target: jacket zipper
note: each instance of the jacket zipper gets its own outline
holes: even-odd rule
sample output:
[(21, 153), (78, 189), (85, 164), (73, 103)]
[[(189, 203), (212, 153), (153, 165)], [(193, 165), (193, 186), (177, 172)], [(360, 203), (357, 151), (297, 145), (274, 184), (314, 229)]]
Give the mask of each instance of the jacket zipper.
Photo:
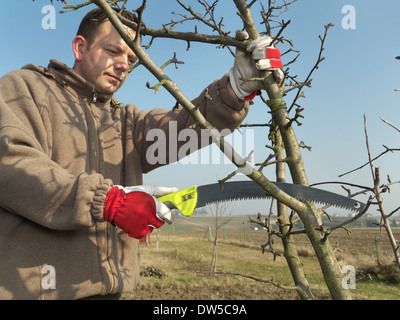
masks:
[[(100, 146), (98, 128), (98, 123), (92, 109), (92, 105), (90, 103), (89, 107), (92, 118), (94, 122), (96, 134), (97, 139), (96, 140), (96, 150), (97, 154), (96, 161), (96, 172), (98, 173), (100, 170), (100, 154), (99, 156), (100, 150)], [(92, 99), (93, 103), (96, 103), (97, 101), (97, 93), (95, 92), (94, 91)]]
[[(110, 288), (109, 293), (113, 292), (115, 284), (114, 283), (114, 279), (111, 265), (109, 257), (109, 244), (110, 232), (109, 230), (110, 226), (107, 222), (105, 225), (105, 246), (106, 262), (108, 267), (110, 271)], [(100, 150), (99, 136), (98, 129), (98, 123), (95, 116), (93, 112), (92, 106), (93, 105), (89, 104), (89, 108), (92, 118), (94, 122), (97, 140), (96, 138), (96, 147), (97, 157), (96, 162), (97, 160), (96, 167), (97, 174), (100, 170), (100, 154), (99, 156)], [(97, 102), (97, 92), (94, 91), (93, 94), (92, 98), (92, 102), (95, 103)]]

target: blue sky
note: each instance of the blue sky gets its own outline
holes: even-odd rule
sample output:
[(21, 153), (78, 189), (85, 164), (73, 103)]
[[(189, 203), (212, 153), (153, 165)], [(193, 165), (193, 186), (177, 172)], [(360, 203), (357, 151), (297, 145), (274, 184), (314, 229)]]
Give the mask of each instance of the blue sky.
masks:
[[(283, 35), (293, 41), (296, 50), (302, 51), (300, 57), (290, 70), (301, 80), (305, 78), (317, 59), (320, 42), (317, 35), (324, 33), (324, 25), (332, 22), (335, 26), (329, 30), (323, 54), (326, 59), (314, 74), (312, 88), (305, 89), (306, 99), (301, 99), (301, 105), (305, 107), (303, 125), (294, 129), (299, 140), (312, 147), (311, 153), (305, 149), (302, 153), (309, 182), (340, 181), (372, 186), (372, 180), (369, 167), (341, 178), (337, 176), (359, 166), (367, 161), (363, 115), (367, 116), (367, 126), (371, 151), (374, 156), (384, 151), (383, 144), (391, 148), (399, 148), (400, 133), (382, 122), (380, 116), (400, 127), (400, 92), (395, 92), (394, 88), (400, 88), (400, 61), (394, 59), (400, 54), (400, 44), (398, 34), (400, 27), (398, 16), (400, 2), (396, 0), (381, 0), (378, 7), (374, 0), (299, 0), (279, 19), (292, 20)], [(51, 3), (46, 0), (14, 0), (0, 2), (0, 12), (2, 48), (0, 52), (0, 76), (29, 63), (46, 66), (51, 57), (72, 66), (73, 62), (71, 44), (80, 20), (89, 8), (70, 13), (60, 14), (62, 4), (54, 0), (56, 29), (44, 29), (41, 21), (47, 14), (42, 12), (42, 7)], [(165, 70), (189, 98), (194, 98), (210, 83), (228, 72), (233, 63), (233, 58), (227, 50), (216, 49), (213, 45), (192, 43), (190, 51), (186, 51), (186, 43), (172, 40), (156, 40), (149, 52), (154, 61), (160, 65), (171, 58), (176, 51), (178, 59), (186, 62), (176, 70), (172, 65)], [(213, 183), (235, 170), (234, 165), (221, 161), (221, 165), (195, 164), (176, 164), (161, 168), (145, 176), (145, 183), (183, 188), (196, 184)], [(120, 101), (135, 104), (144, 110), (156, 107), (172, 108), (175, 102), (163, 88), (156, 94), (145, 87), (147, 81), (154, 84), (158, 81), (142, 67), (132, 74), (124, 86), (116, 95)], [(144, 19), (149, 27), (161, 29), (161, 23), (170, 22), (172, 11), (182, 12), (174, 0), (149, 0)], [(380, 166), (382, 183), (388, 173), (393, 181), (400, 180), (399, 152), (383, 156), (375, 165)], [(224, 0), (216, 13), (224, 16), (225, 31), (233, 31), (242, 28), (241, 21), (235, 13), (233, 1)], [(244, 137), (254, 135), (255, 162), (262, 162), (270, 152), (265, 148), (267, 129), (257, 128), (248, 133), (243, 129)], [(265, 213), (268, 208), (265, 201), (247, 201), (234, 207), (234, 213), (255, 214), (259, 211)], [(267, 122), (269, 118), (265, 106), (257, 99), (245, 121), (251, 123)], [(355, 29), (344, 29), (341, 22), (347, 15), (341, 12), (345, 5), (351, 5), (355, 10)], [(386, 210), (389, 212), (400, 206), (397, 197), (400, 191), (400, 186), (394, 185), (390, 195), (385, 195)], [(344, 194), (338, 185), (322, 187), (328, 190)], [(177, 30), (194, 31), (193, 25), (176, 26)], [(274, 181), (274, 172), (272, 167), (264, 171), (267, 177)], [(183, 1), (198, 9), (196, 1)], [(259, 19), (259, 9), (253, 11), (255, 19)], [(131, 10), (138, 1), (129, 0)], [(83, 1), (66, 1), (70, 4), (76, 4)], [(281, 46), (281, 52), (287, 51), (287, 46)], [(289, 57), (283, 57), (283, 63), (290, 61)], [(198, 29), (202, 32), (211, 33), (208, 29)], [(286, 102), (291, 103), (292, 96), (288, 96)], [(244, 175), (235, 179), (247, 179)], [(149, 40), (145, 37), (143, 42), (147, 44)]]

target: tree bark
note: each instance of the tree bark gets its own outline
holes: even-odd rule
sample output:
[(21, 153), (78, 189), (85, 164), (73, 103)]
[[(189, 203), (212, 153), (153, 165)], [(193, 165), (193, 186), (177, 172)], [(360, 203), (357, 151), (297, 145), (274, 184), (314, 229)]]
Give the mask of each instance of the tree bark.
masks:
[[(314, 300), (314, 296), (310, 290), (309, 285), (304, 272), (304, 269), (299, 257), (293, 236), (288, 233), (291, 231), (287, 205), (286, 207), (282, 202), (278, 202), (278, 222), (280, 235), (284, 249), (284, 256), (286, 260), (296, 287), (296, 290), (299, 296), (303, 300)], [(276, 131), (275, 136), (275, 145), (276, 159), (278, 162), (276, 165), (276, 171), (277, 181), (281, 182), (285, 182), (286, 180), (284, 148), (283, 142), (279, 131)]]
[[(321, 226), (321, 220), (320, 215), (313, 203), (306, 203), (308, 209), (304, 210), (296, 210), (304, 225), (306, 233), (311, 243), (316, 254), (327, 286), (333, 299), (341, 300), (346, 299), (351, 299), (350, 292), (342, 287), (341, 281), (343, 277), (332, 248), (327, 238), (321, 232), (316, 230)], [(288, 124), (290, 119), (287, 111), (286, 104), (282, 96), (280, 89), (273, 76), (272, 72), (265, 72), (264, 77), (264, 88), (267, 92), (270, 100), (268, 104), (271, 109), (273, 120), (278, 125), (282, 138), (285, 147), (287, 163), (294, 183), (308, 186), (308, 182), (298, 142), (292, 126)], [(234, 0), (237, 8), (242, 18), (245, 28), (249, 35), (251, 40), (256, 39), (260, 37), (251, 14), (250, 9), (247, 5), (245, 0)]]

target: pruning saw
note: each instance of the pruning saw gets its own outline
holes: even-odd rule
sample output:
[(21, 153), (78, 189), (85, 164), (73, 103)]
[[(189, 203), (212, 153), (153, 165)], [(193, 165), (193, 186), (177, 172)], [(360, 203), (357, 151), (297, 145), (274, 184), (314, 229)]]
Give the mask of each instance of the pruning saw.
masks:
[[(190, 216), (194, 213), (195, 209), (214, 203), (238, 200), (272, 198), (269, 194), (254, 181), (231, 181), (223, 184), (223, 188), (217, 183), (199, 186), (194, 186), (156, 198), (165, 204), (171, 209), (177, 209), (185, 216)], [(311, 201), (326, 205), (330, 205), (355, 212), (360, 212), (365, 209), (365, 204), (359, 201), (331, 192), (316, 188), (295, 184), (280, 182), (273, 182), (277, 187), (289, 195), (301, 201)], [(166, 222), (171, 223), (170, 219), (163, 217)]]

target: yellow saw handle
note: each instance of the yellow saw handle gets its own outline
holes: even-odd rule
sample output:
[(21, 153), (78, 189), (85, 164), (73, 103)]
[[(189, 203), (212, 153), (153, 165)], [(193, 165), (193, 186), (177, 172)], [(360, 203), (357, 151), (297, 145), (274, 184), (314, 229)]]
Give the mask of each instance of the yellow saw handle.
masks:
[(181, 190), (177, 192), (171, 193), (157, 198), (157, 200), (161, 201), (171, 209), (175, 208), (179, 210), (183, 215), (188, 217), (192, 215), (196, 207), (197, 203), (197, 186), (194, 186)]

